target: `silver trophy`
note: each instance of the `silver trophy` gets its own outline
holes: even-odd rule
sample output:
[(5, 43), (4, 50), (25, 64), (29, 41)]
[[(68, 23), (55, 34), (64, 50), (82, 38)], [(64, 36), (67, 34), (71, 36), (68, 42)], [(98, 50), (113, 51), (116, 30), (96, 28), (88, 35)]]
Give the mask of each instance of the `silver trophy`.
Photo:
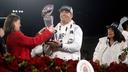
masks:
[[(42, 16), (44, 21), (45, 27), (48, 27), (52, 25), (53, 26), (54, 26), (53, 23), (53, 19), (54, 19), (52, 15), (51, 15), (53, 11), (54, 7), (54, 5), (53, 4), (49, 4), (45, 6), (42, 11)], [(53, 51), (51, 50), (49, 45), (45, 44), (43, 46), (43, 52), (47, 55), (51, 55)]]
[(45, 26), (45, 27), (49, 27), (49, 26), (53, 25), (53, 16), (51, 15), (53, 11), (54, 7), (54, 5), (53, 4), (49, 4), (45, 6), (42, 11), (42, 15), (44, 20)]

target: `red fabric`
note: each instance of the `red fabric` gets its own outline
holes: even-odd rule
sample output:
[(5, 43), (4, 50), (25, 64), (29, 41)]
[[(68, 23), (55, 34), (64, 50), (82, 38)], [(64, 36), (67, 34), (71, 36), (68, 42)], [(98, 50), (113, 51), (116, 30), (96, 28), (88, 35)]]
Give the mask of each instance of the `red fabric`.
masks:
[(48, 40), (52, 35), (51, 31), (50, 33), (46, 28), (46, 30), (42, 32), (43, 33), (34, 37), (29, 37), (24, 35), (23, 33), (19, 32), (11, 32), (7, 37), (7, 41), (6, 42), (8, 49), (9, 52), (13, 55), (19, 58), (23, 59), (30, 60), (31, 56), (30, 58), (30, 49), (35, 47), (35, 46), (40, 44)]

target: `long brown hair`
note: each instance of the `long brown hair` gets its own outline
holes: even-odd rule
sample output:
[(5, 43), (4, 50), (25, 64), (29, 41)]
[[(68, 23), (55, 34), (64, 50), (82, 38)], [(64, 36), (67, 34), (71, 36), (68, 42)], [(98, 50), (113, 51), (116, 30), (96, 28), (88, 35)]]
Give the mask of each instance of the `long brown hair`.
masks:
[(18, 15), (12, 14), (14, 15), (10, 14), (12, 15), (8, 15), (4, 23), (4, 24), (3, 28), (5, 32), (5, 36), (7, 36), (9, 33), (14, 31), (14, 22), (21, 19), (20, 18)]

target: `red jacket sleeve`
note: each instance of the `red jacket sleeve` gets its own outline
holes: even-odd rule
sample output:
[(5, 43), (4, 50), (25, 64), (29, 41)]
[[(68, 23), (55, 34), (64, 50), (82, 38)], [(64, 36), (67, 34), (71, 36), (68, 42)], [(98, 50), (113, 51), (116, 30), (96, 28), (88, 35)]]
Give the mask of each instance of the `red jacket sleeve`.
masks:
[(19, 32), (16, 33), (17, 37), (16, 35), (17, 39), (16, 40), (17, 44), (21, 46), (34, 47), (37, 45), (38, 45), (46, 41), (52, 37), (52, 33), (46, 29), (46, 30), (41, 33), (43, 34), (37, 35), (34, 37), (29, 37), (24, 35), (23, 33)]

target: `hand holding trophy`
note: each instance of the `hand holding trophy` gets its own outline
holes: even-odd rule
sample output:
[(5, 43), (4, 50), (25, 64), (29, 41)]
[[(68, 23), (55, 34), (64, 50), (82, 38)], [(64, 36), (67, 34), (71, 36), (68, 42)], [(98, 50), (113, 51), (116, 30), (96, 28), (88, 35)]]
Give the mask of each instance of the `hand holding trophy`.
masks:
[[(54, 33), (55, 31), (54, 27), (53, 26), (53, 16), (51, 16), (52, 11), (53, 13), (54, 5), (50, 4), (49, 4), (45, 6), (42, 11), (41, 14), (43, 16), (44, 24), (45, 22), (45, 27), (38, 32), (40, 34), (47, 28), (50, 32)], [(45, 46), (44, 42), (43, 44), (39, 45), (32, 49), (31, 54), (32, 58), (33, 57), (37, 55), (41, 55), (42, 53), (47, 51), (47, 53), (51, 54), (52, 52), (53, 51), (49, 50), (49, 47), (47, 44), (45, 45), (48, 46), (48, 47), (45, 47), (44, 44)]]
[[(54, 7), (54, 5), (53, 4), (49, 4), (45, 6), (42, 11), (42, 16), (45, 24), (45, 28), (46, 27), (50, 30), (48, 31), (52, 30), (53, 25), (54, 27), (53, 22), (53, 16), (51, 15), (53, 11)], [(51, 41), (46, 42), (46, 45), (49, 45), (44, 48), (44, 53), (47, 55), (51, 55), (54, 50), (57, 46), (57, 43), (56, 43), (51, 40)], [(55, 33), (55, 30), (54, 31)]]

